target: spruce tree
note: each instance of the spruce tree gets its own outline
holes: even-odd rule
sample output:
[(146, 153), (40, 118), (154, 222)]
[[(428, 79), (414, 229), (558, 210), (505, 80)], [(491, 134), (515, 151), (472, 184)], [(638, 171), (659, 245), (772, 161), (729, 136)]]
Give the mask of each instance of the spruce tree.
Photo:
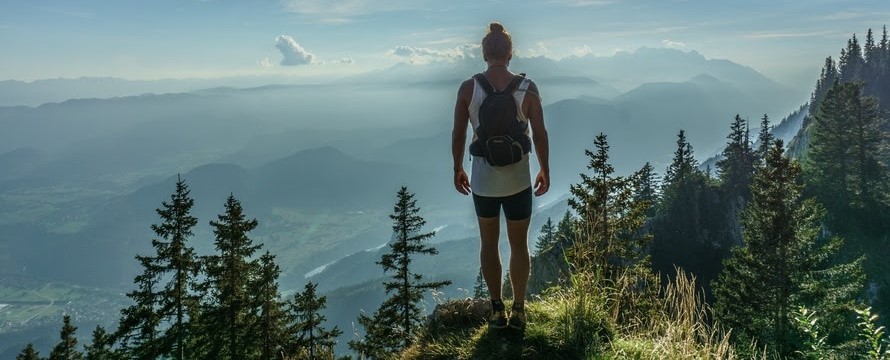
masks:
[(748, 190), (754, 170), (755, 154), (750, 145), (750, 142), (747, 121), (736, 115), (730, 127), (731, 131), (727, 137), (729, 141), (722, 152), (723, 158), (717, 162), (718, 170), (718, 174), (721, 181), (721, 186), (729, 201), (739, 201), (743, 204), (749, 196)]
[(633, 176), (627, 177), (614, 175), (614, 169), (609, 162), (609, 147), (606, 135), (601, 133), (594, 140), (595, 151), (585, 150), (589, 160), (588, 168), (593, 174), (581, 174), (581, 182), (570, 187), (572, 195), (568, 203), (578, 215), (576, 240), (568, 255), (574, 273), (582, 275), (600, 273), (602, 283), (585, 284), (595, 288), (611, 283), (621, 295), (614, 310), (619, 316), (619, 322), (626, 324), (635, 319), (647, 317), (657, 290), (650, 266), (649, 247), (652, 236), (643, 229), (649, 204), (645, 201), (635, 199), (635, 180)]
[(259, 276), (255, 279), (252, 292), (255, 299), (254, 306), (259, 312), (255, 328), (253, 339), (258, 344), (260, 359), (279, 359), (286, 345), (286, 329), (288, 318), (284, 308), (285, 304), (280, 299), (281, 295), (278, 286), (278, 280), (281, 270), (275, 262), (275, 256), (268, 251), (259, 259), (260, 267)]
[(658, 200), (657, 185), (658, 181), (658, 177), (654, 170), (654, 167), (647, 161), (641, 169), (634, 173), (633, 177), (634, 193), (634, 201), (644, 203), (646, 204), (646, 216), (651, 218), (655, 216), (655, 206)]
[(614, 175), (614, 169), (609, 162), (609, 147), (606, 135), (601, 133), (594, 140), (595, 151), (585, 150), (590, 160), (587, 168), (592, 171), (592, 175), (581, 174), (581, 182), (570, 187), (573, 197), (569, 199), (569, 204), (579, 216), (578, 238), (571, 252), (573, 266), (584, 271), (599, 269), (610, 276), (615, 275), (617, 270), (630, 267), (646, 259), (644, 253), (652, 236), (638, 233), (645, 220), (646, 203), (634, 200), (634, 178)]
[(290, 307), (290, 315), (294, 321), (289, 327), (290, 340), (288, 346), (288, 354), (306, 354), (309, 359), (334, 359), (335, 339), (343, 333), (336, 326), (329, 331), (323, 326), (326, 318), (322, 313), (326, 308), (326, 296), (319, 296), (316, 292), (317, 284), (310, 282), (306, 284), (303, 292), (295, 294)]
[(123, 359), (123, 356), (116, 351), (112, 349), (113, 341), (111, 334), (108, 334), (104, 328), (98, 325), (97, 325), (92, 334), (92, 339), (90, 345), (86, 346), (86, 360), (102, 360)]
[[(748, 343), (753, 340), (781, 356), (790, 356), (798, 350), (802, 342), (792, 323), (792, 311), (801, 306), (819, 309), (828, 314), (843, 314), (839, 308), (855, 298), (864, 280), (861, 269), (861, 259), (851, 264), (831, 265), (833, 256), (841, 246), (840, 238), (822, 239), (820, 222), (823, 212), (813, 199), (801, 200), (800, 168), (795, 162), (783, 156), (784, 148), (781, 140), (775, 140), (769, 150), (764, 166), (758, 169), (751, 188), (752, 198), (741, 217), (745, 246), (733, 248), (731, 257), (724, 262), (724, 268), (714, 285), (715, 315), (722, 325), (732, 328), (733, 334), (740, 343)], [(843, 321), (843, 315), (837, 315), (829, 321), (835, 329), (844, 328), (837, 324)]]
[(60, 332), (60, 341), (52, 350), (49, 357), (49, 360), (79, 360), (83, 358), (83, 354), (77, 350), (77, 339), (75, 334), (78, 328), (71, 324), (71, 319), (69, 315), (63, 315), (63, 325)]
[(197, 219), (189, 213), (195, 201), (189, 196), (190, 192), (186, 184), (181, 178), (177, 177), (176, 189), (169, 202), (162, 202), (162, 208), (155, 209), (162, 221), (158, 224), (154, 224), (150, 227), (159, 238), (151, 241), (157, 253), (154, 262), (158, 277), (170, 279), (158, 292), (158, 320), (170, 325), (159, 338), (158, 354), (177, 360), (181, 360), (193, 357), (187, 352), (190, 333), (188, 321), (190, 304), (199, 301), (190, 291), (199, 272), (199, 261), (193, 248), (188, 245), (188, 240), (193, 234), (192, 229), (197, 223)]
[[(652, 243), (652, 262), (654, 270), (663, 274), (674, 274), (679, 267), (696, 276), (703, 284), (708, 284), (719, 272), (722, 258), (726, 256), (731, 245), (738, 242), (741, 236), (736, 234), (728, 222), (727, 208), (721, 198), (719, 189), (698, 167), (691, 144), (686, 140), (685, 133), (682, 129), (677, 136), (677, 145), (672, 162), (665, 171), (666, 175), (662, 184), (662, 195), (658, 204), (658, 215), (654, 222), (654, 237)], [(746, 136), (743, 130), (738, 134), (743, 140)], [(709, 288), (705, 285), (705, 294), (709, 295)], [(739, 208), (742, 204), (736, 203), (734, 208)]]
[(476, 278), (473, 290), (473, 297), (476, 299), (480, 299), (485, 298), (489, 296), (488, 290), (486, 284), (482, 275), (481, 267), (480, 267)]
[[(862, 95), (863, 83), (836, 82), (827, 93), (818, 111), (815, 115), (806, 156), (805, 171), (808, 183), (821, 202), (834, 214), (848, 214), (850, 209), (869, 209), (885, 201), (887, 170), (880, 160), (882, 149), (886, 148), (888, 142), (883, 130), (886, 124), (876, 99)], [(849, 214), (855, 217), (869, 214)]]
[(766, 157), (766, 155), (772, 142), (774, 137), (771, 131), (768, 115), (764, 114), (761, 120), (760, 129), (758, 136), (758, 148), (756, 153), (756, 157), (758, 166), (762, 166)]
[(349, 346), (364, 355), (373, 358), (383, 358), (410, 346), (423, 319), (418, 303), (422, 300), (425, 291), (438, 289), (451, 283), (451, 281), (422, 282), (422, 275), (411, 272), (410, 265), (414, 254), (423, 254), (434, 255), (438, 253), (436, 249), (423, 243), (435, 235), (435, 232), (423, 233), (422, 229), (426, 222), (420, 215), (413, 193), (409, 192), (404, 186), (399, 190), (393, 212), (390, 216), (394, 223), (395, 240), (390, 243), (390, 252), (383, 254), (378, 264), (383, 267), (384, 273), (393, 272), (391, 281), (385, 281), (384, 286), (389, 297), (371, 317), (361, 313), (358, 322), (367, 330), (363, 341), (350, 341)]
[(536, 243), (536, 254), (540, 254), (554, 245), (555, 239), (555, 228), (551, 218), (548, 217), (547, 222), (541, 227), (540, 234)]
[(155, 257), (136, 255), (137, 259), (144, 271), (133, 279), (137, 288), (125, 295), (135, 303), (126, 308), (122, 309), (118, 327), (113, 336), (116, 342), (120, 343), (121, 348), (130, 358), (144, 360), (155, 359), (159, 357), (158, 346), (158, 327), (160, 323), (159, 308), (160, 299), (157, 291), (160, 271)]
[(24, 349), (16, 356), (16, 360), (41, 360), (39, 353), (34, 347), (32, 343), (28, 343)]
[[(840, 79), (839, 71), (837, 65), (830, 55), (826, 59), (819, 78), (817, 81), (815, 89), (810, 100), (811, 112), (810, 116), (812, 116), (815, 111), (819, 109), (821, 105), (821, 103), (829, 89), (833, 86), (834, 83)], [(804, 126), (808, 123), (805, 119)]]
[(563, 217), (557, 225), (556, 236), (556, 241), (560, 248), (561, 249), (566, 249), (572, 246), (575, 242), (576, 237), (575, 234), (575, 220), (572, 216), (570, 210), (566, 210)]
[(256, 351), (253, 339), (255, 334), (251, 333), (258, 320), (252, 294), (251, 279), (259, 273), (260, 267), (258, 260), (251, 258), (261, 245), (254, 245), (248, 234), (257, 227), (258, 223), (255, 219), (248, 220), (244, 214), (241, 203), (231, 194), (226, 201), (224, 213), (218, 216), (218, 221), (210, 221), (215, 237), (216, 255), (208, 256), (203, 260), (206, 278), (202, 288), (206, 290), (207, 296), (201, 310), (202, 343), (200, 347), (206, 350), (205, 357), (215, 359), (244, 359), (252, 357)]

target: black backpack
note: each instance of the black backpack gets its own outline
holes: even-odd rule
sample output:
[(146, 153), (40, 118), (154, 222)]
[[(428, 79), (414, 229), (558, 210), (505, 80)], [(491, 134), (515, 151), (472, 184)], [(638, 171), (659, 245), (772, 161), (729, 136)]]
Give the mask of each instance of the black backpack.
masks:
[(505, 89), (499, 92), (494, 90), (484, 74), (480, 73), (473, 76), (487, 94), (479, 109), (479, 124), (476, 130), (476, 140), (470, 144), (470, 155), (484, 157), (491, 166), (505, 166), (519, 162), (523, 155), (531, 152), (531, 140), (525, 133), (527, 124), (518, 119), (518, 108), (513, 94), (525, 78), (525, 74), (516, 75)]

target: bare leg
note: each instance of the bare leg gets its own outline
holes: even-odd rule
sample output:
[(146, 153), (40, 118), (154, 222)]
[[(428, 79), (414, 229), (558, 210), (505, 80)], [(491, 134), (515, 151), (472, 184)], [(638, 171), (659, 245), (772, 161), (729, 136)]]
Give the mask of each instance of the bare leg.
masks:
[(502, 298), (501, 287), (501, 280), (502, 268), (499, 256), (498, 246), (499, 228), (499, 217), (487, 218), (477, 217), (480, 229), (481, 247), (480, 255), (481, 269), (483, 277), (489, 290), (490, 296), (493, 300)]
[(524, 303), (526, 290), (530, 271), (530, 260), (528, 248), (528, 230), (530, 222), (530, 217), (523, 220), (507, 220), (507, 233), (511, 249), (510, 262), (510, 274), (514, 303)]

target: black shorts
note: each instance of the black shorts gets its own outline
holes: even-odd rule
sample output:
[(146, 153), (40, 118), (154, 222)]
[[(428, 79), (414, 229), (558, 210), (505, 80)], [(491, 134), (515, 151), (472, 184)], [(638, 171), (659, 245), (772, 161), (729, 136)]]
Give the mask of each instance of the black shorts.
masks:
[(531, 217), (532, 207), (532, 189), (530, 187), (513, 195), (501, 197), (491, 197), (481, 196), (474, 193), (473, 197), (476, 213), (478, 217), (487, 218), (492, 218), (499, 217), (501, 206), (503, 206), (503, 211), (506, 219), (511, 220), (523, 220)]

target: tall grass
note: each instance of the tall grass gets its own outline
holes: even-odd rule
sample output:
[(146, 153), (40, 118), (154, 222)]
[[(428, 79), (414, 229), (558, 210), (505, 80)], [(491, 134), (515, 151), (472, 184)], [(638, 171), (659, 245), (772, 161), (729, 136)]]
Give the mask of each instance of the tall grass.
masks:
[[(605, 281), (597, 273), (573, 274), (565, 286), (551, 288), (526, 305), (529, 316), (529, 324), (524, 334), (507, 334), (488, 331), (481, 317), (471, 325), (458, 321), (448, 322), (432, 321), (438, 325), (428, 327), (413, 346), (401, 354), (402, 359), (686, 359), (767, 359), (766, 350), (751, 343), (744, 348), (744, 357), (730, 342), (729, 332), (710, 322), (711, 314), (702, 292), (696, 288), (695, 278), (677, 269), (677, 277), (652, 299), (642, 299), (626, 286), (641, 286), (637, 280), (619, 278), (615, 281)], [(457, 300), (450, 303), (453, 308), (462, 309), (473, 305), (472, 300)], [(621, 314), (616, 312), (636, 308), (636, 312)], [(652, 300), (651, 307), (638, 305)], [(630, 307), (621, 301), (636, 303)], [(472, 308), (463, 313), (476, 313)]]
[[(639, 323), (648, 325), (638, 328), (613, 342), (611, 352), (618, 358), (655, 359), (737, 359), (742, 358), (731, 344), (729, 333), (716, 324), (710, 322), (710, 309), (704, 301), (704, 294), (697, 289), (694, 276), (688, 275), (682, 269), (677, 269), (676, 277), (663, 290), (657, 309), (646, 318), (638, 319)], [(766, 358), (762, 351), (756, 351), (756, 345), (752, 344), (748, 352), (756, 358)]]

